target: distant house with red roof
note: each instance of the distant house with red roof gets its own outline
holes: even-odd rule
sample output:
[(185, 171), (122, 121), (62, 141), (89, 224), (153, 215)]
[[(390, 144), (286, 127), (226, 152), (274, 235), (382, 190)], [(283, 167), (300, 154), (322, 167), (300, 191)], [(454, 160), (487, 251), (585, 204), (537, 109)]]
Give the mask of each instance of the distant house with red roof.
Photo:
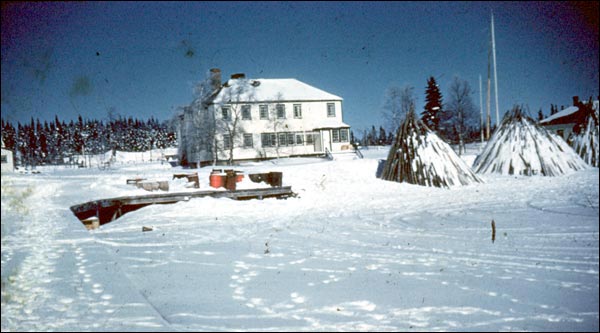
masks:
[(563, 110), (544, 119), (539, 122), (540, 125), (560, 136), (566, 141), (570, 137), (573, 132), (578, 133), (581, 126), (584, 126), (589, 115), (596, 108), (598, 108), (598, 100), (594, 101), (590, 106), (589, 103), (584, 103), (580, 101), (578, 96), (573, 96), (573, 106), (568, 107)]

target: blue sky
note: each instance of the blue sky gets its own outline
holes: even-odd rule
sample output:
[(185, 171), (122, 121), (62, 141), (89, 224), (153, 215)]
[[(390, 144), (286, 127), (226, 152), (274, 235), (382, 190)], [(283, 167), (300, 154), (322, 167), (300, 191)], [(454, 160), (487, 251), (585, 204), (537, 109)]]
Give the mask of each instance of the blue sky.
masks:
[(358, 132), (372, 125), (383, 125), (382, 108), (386, 89), (392, 86), (414, 85), (418, 111), (422, 110), (427, 77), (435, 76), (445, 97), (454, 75), (467, 80), (474, 89), (473, 101), (479, 106), (478, 76), (486, 80), (491, 9), (495, 17), (499, 102), (501, 115), (515, 104), (526, 104), (534, 115), (541, 107), (547, 115), (551, 104), (570, 106), (574, 95), (597, 98), (599, 89), (598, 2), (588, 3), (589, 12), (580, 3), (562, 2), (365, 2), (264, 2), (97, 2), (15, 3), (2, 3), (2, 116), (5, 120), (27, 122), (32, 117), (50, 121), (56, 115), (67, 121), (78, 117), (106, 119), (110, 108), (123, 116), (164, 120), (172, 116), (176, 108), (191, 103), (193, 85), (204, 77), (210, 68), (220, 67), (224, 78), (234, 73), (243, 73), (252, 78), (295, 78), (343, 98), (344, 120)]

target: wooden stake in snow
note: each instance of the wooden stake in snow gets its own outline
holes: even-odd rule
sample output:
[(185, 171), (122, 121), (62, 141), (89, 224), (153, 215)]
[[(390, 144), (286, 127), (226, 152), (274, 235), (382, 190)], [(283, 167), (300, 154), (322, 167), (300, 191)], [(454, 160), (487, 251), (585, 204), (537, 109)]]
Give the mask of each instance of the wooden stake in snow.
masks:
[(403, 182), (425, 186), (445, 187), (482, 182), (462, 159), (456, 155), (451, 147), (442, 140), (421, 121), (416, 116), (412, 107), (404, 121), (398, 129), (396, 134), (395, 141), (391, 148), (381, 176), (385, 180)]
[(496, 230), (495, 223), (493, 219), (491, 222), (492, 232), (492, 242), (493, 244), (495, 240)]

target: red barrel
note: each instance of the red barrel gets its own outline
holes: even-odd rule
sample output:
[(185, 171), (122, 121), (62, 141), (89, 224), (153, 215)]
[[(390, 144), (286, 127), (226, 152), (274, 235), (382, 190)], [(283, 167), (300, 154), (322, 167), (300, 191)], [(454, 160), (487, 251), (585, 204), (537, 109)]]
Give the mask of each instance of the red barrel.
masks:
[(222, 173), (222, 170), (217, 169), (213, 169), (209, 177), (209, 183), (211, 187), (215, 188), (219, 188), (224, 186), (225, 184), (225, 177)]
[(243, 171), (235, 171), (236, 178), (236, 182), (241, 182), (243, 180), (244, 176), (244, 175)]

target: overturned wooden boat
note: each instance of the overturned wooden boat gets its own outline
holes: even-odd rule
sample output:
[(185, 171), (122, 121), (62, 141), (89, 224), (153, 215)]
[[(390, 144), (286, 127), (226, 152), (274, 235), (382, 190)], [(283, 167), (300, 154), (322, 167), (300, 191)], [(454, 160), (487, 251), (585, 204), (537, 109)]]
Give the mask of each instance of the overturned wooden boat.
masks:
[(278, 187), (234, 190), (228, 191), (202, 191), (186, 192), (154, 194), (138, 196), (128, 196), (95, 200), (72, 206), (70, 208), (75, 215), (88, 229), (92, 229), (115, 220), (127, 213), (152, 204), (169, 204), (181, 201), (187, 201), (193, 198), (209, 197), (218, 198), (228, 198), (236, 200), (242, 200), (272, 198), (286, 198), (295, 196), (290, 186)]

